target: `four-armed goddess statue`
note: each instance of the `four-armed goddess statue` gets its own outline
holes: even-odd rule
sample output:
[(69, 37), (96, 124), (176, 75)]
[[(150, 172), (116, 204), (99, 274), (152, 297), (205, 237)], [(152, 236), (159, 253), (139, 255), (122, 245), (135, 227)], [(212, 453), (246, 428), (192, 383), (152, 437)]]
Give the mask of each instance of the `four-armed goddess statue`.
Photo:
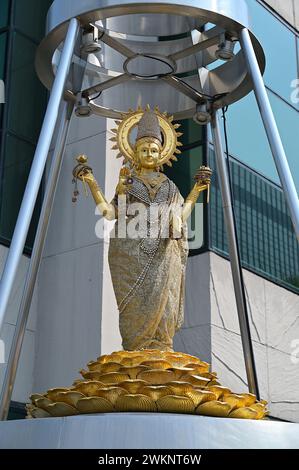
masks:
[[(186, 222), (201, 192), (209, 188), (211, 171), (205, 167), (200, 168), (195, 185), (185, 201), (174, 183), (161, 171), (164, 164), (171, 164), (171, 160), (176, 160), (175, 152), (180, 154), (178, 138), (181, 134), (176, 131), (180, 124), (172, 124), (172, 119), (157, 110), (153, 111), (148, 108), (144, 111), (140, 109), (125, 115), (117, 130), (117, 135), (112, 139), (129, 166), (122, 168), (114, 199), (109, 205), (99, 187), (91, 169), (81, 157), (73, 172), (74, 177), (82, 180), (88, 184), (95, 201), (104, 217), (110, 220), (120, 218), (121, 206), (125, 212), (125, 233), (120, 233), (118, 219), (113, 235), (110, 239), (109, 264), (115, 293), (119, 310), (119, 323), (124, 350), (148, 349), (172, 350), (173, 338), (183, 321), (185, 278), (185, 271), (188, 252)], [(136, 143), (132, 144), (131, 134), (136, 125), (138, 129)], [(138, 232), (136, 228), (136, 208), (138, 213)]]
[[(66, 416), (89, 413), (103, 413), (119, 411), (185, 413), (232, 418), (261, 419), (267, 414), (266, 402), (256, 400), (255, 395), (248, 393), (235, 394), (228, 388), (221, 386), (215, 372), (211, 372), (209, 364), (194, 356), (172, 350), (174, 335), (183, 322), (185, 271), (188, 252), (187, 243), (186, 222), (201, 192), (210, 188), (211, 169), (202, 166), (195, 177), (196, 183), (185, 201), (176, 186), (162, 171), (164, 164), (171, 165), (171, 160), (176, 160), (175, 153), (180, 153), (178, 139), (181, 134), (176, 131), (178, 124), (172, 124), (172, 118), (156, 109), (152, 111), (148, 108), (144, 111), (140, 109), (124, 114), (112, 139), (121, 156), (125, 159), (112, 203), (107, 202), (84, 155), (77, 158), (78, 163), (73, 172), (75, 183), (79, 179), (88, 185), (96, 203), (105, 218), (117, 221), (110, 238), (109, 261), (113, 285), (119, 309), (119, 322), (124, 350), (101, 356), (95, 361), (88, 362), (88, 370), (80, 370), (82, 378), (75, 380), (71, 387), (53, 388), (42, 394), (35, 393), (31, 397), (31, 404), (27, 405), (28, 417), (38, 418), (56, 416)], [(132, 139), (133, 129), (138, 128), (136, 143)], [(79, 193), (76, 188), (74, 200)]]

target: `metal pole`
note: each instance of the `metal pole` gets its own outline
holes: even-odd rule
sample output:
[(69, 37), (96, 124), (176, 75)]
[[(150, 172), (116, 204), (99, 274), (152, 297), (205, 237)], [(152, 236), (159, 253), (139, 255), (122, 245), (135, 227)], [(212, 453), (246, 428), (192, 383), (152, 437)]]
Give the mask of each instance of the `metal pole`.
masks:
[(40, 135), (21, 206), (18, 217), (1, 281), (0, 288), (0, 334), (4, 321), (7, 307), (21, 256), (23, 251), (36, 200), (44, 170), (58, 115), (60, 103), (62, 98), (71, 63), (76, 40), (79, 29), (79, 24), (77, 19), (73, 18), (70, 22), (65, 40), (61, 57), (56, 76), (50, 96)]
[(224, 215), (228, 239), (230, 260), (235, 294), (240, 328), (243, 351), (249, 391), (255, 394), (259, 400), (259, 393), (257, 377), (248, 316), (246, 299), (243, 278), (240, 256), (238, 246), (236, 228), (232, 204), (228, 173), (225, 160), (225, 156), (222, 145), (218, 113), (220, 112), (216, 110), (212, 117), (211, 126), (214, 144), (216, 159), (217, 170), (221, 191)]
[(288, 163), (284, 148), (280, 136), (278, 129), (268, 96), (262, 76), (252, 44), (249, 32), (245, 27), (241, 32), (240, 37), (240, 41), (251, 77), (253, 82), (255, 94), (273, 156), (277, 170), (286, 199), (297, 238), (299, 239), (299, 202), (296, 189)]
[(6, 420), (8, 413), (20, 356), (28, 318), (33, 294), (47, 232), (51, 212), (64, 152), (73, 106), (69, 104), (69, 110), (67, 103), (64, 102), (62, 108), (57, 139), (54, 151), (45, 194), (35, 240), (20, 306), (12, 344), (6, 369), (4, 381), (2, 387), (0, 402), (0, 420)]

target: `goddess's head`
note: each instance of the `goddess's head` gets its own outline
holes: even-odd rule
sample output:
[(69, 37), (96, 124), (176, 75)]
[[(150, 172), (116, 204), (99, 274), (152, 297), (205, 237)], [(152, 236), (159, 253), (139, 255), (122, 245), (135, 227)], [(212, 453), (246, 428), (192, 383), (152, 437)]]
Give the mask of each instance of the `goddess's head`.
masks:
[(151, 137), (145, 137), (140, 139), (136, 142), (135, 149), (136, 162), (140, 167), (148, 169), (155, 169), (160, 165), (158, 164), (161, 150), (161, 144), (159, 140)]
[(137, 166), (148, 169), (155, 169), (160, 165), (158, 164), (162, 147), (162, 137), (159, 123), (156, 113), (150, 110), (144, 111), (144, 113), (138, 124), (138, 132), (135, 147), (135, 157)]

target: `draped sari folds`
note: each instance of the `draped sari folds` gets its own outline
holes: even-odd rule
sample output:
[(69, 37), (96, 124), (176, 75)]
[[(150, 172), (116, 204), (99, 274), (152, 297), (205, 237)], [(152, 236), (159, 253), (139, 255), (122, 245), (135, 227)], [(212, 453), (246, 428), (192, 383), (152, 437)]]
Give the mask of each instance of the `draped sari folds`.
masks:
[[(114, 290), (119, 310), (119, 322), (120, 332), (123, 339), (123, 349), (128, 350), (151, 349), (172, 350), (174, 333), (182, 326), (184, 315), (184, 302), (185, 274), (188, 251), (186, 223), (182, 227), (180, 238), (172, 238), (171, 232), (167, 239), (162, 236), (160, 231), (158, 237), (118, 238), (118, 222), (116, 222), (115, 230), (116, 236), (110, 238), (109, 254), (108, 258)], [(127, 193), (127, 216), (126, 220), (127, 228), (133, 216), (129, 212), (130, 204), (138, 202), (144, 204), (148, 214), (152, 205), (168, 208), (172, 205), (178, 204), (182, 206), (184, 201), (177, 187), (173, 182), (163, 175), (164, 177), (153, 198), (145, 183), (136, 176), (132, 178), (133, 182)], [(163, 219), (168, 220), (162, 210), (159, 219), (163, 227)]]

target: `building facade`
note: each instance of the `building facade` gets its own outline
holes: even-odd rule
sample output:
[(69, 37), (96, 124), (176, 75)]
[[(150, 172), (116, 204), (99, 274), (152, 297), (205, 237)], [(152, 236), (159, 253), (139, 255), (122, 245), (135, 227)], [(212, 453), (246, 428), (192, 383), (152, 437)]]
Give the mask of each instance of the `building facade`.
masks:
[[(98, 117), (80, 118), (73, 115), (45, 248), (27, 329), (13, 397), (21, 405), (33, 391), (41, 392), (50, 387), (70, 385), (88, 361), (108, 352), (122, 348), (118, 327), (118, 313), (111, 282), (107, 259), (108, 240), (96, 237), (95, 228), (101, 222), (94, 210), (93, 202), (82, 194), (74, 206), (72, 202), (72, 170), (77, 155), (83, 153), (88, 155), (95, 174), (108, 199), (113, 197), (121, 163), (116, 159), (109, 140), (115, 122)], [(229, 160), (239, 241), (254, 350), (261, 396), (269, 401), (271, 416), (282, 419), (299, 422), (298, 388), (299, 379), (299, 249), (254, 97), (252, 93), (226, 111), (229, 151)], [(213, 147), (207, 129), (198, 127), (191, 119), (182, 122), (184, 136), (183, 152), (176, 167), (167, 171), (185, 196), (190, 189), (194, 173), (201, 164), (209, 164), (214, 170), (210, 205), (201, 200), (196, 213), (196, 228), (191, 239), (186, 288), (185, 323), (175, 339), (175, 349), (195, 355), (211, 363), (221, 382), (239, 392), (247, 390), (246, 377), (228, 251), (220, 192), (217, 180)], [(5, 0), (5, 9), (1, 10), (0, 46), (4, 60), (0, 67), (6, 87), (6, 104), (1, 106), (1, 142), (0, 261), (3, 268), (48, 96), (34, 73), (34, 53), (44, 31), (45, 15), (50, 3), (31, 0), (23, 12), (21, 0)], [(297, 0), (271, 1), (247, 0), (252, 18), (253, 29), (264, 47), (267, 59), (265, 82), (278, 123), (297, 188), (299, 188), (299, 171), (297, 163), (296, 132), (299, 122), (299, 62), (298, 43), (299, 6)], [(41, 187), (40, 196), (3, 331), (6, 361), (12, 339), (43, 192)], [(0, 383), (3, 378), (5, 363), (1, 367)]]

